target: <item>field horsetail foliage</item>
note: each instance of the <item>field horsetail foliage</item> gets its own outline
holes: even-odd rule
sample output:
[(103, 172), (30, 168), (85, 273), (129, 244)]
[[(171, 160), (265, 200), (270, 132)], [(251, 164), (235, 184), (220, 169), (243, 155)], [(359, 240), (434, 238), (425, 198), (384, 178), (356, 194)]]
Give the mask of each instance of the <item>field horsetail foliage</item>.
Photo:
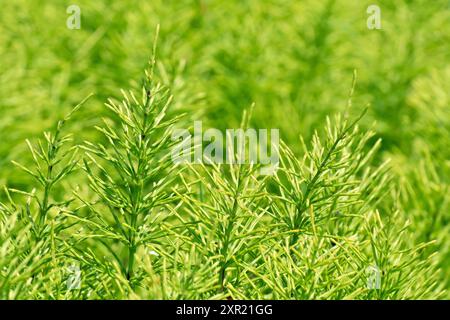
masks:
[[(448, 1), (336, 1), (207, 1), (94, 2), (81, 0), (70, 4), (35, 4), (21, 0), (3, 4), (0, 18), (0, 111), (0, 299), (179, 299), (256, 300), (278, 299), (448, 299), (450, 282), (450, 189), (450, 86), (449, 49), (450, 15)], [(211, 313), (211, 309), (182, 306), (180, 312)]]

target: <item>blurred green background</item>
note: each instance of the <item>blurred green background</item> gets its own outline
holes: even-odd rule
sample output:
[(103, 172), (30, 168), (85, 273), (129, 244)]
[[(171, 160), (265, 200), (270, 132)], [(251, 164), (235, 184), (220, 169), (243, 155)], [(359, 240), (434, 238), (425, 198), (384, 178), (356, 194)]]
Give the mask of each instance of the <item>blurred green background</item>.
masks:
[[(92, 91), (95, 95), (69, 125), (78, 142), (96, 133), (92, 129), (104, 112), (102, 105), (108, 97), (120, 97), (120, 89), (138, 88), (150, 54), (156, 25), (160, 23), (161, 29), (158, 45), (158, 77), (173, 89), (176, 112), (187, 112), (189, 120), (202, 120), (219, 129), (238, 127), (244, 109), (256, 102), (252, 125), (257, 128), (279, 128), (283, 139), (297, 151), (299, 133), (309, 138), (314, 131), (322, 128), (325, 117), (345, 109), (351, 85), (353, 70), (357, 70), (358, 76), (352, 111), (356, 114), (367, 105), (371, 106), (362, 123), (365, 128), (374, 128), (383, 141), (380, 160), (390, 158), (403, 204), (415, 231), (417, 242), (436, 239), (443, 279), (448, 285), (450, 270), (449, 186), (450, 156), (450, 2), (446, 0), (357, 1), (349, 0), (249, 0), (209, 1), (205, 0), (99, 1), (52, 1), (2, 0), (0, 6), (0, 184), (27, 190), (30, 179), (11, 165), (10, 160), (14, 159), (26, 164), (29, 157), (24, 139), (38, 137)], [(77, 4), (81, 10), (81, 27), (78, 31), (66, 28), (67, 6)], [(367, 6), (377, 4), (381, 10), (381, 30), (367, 29)]]

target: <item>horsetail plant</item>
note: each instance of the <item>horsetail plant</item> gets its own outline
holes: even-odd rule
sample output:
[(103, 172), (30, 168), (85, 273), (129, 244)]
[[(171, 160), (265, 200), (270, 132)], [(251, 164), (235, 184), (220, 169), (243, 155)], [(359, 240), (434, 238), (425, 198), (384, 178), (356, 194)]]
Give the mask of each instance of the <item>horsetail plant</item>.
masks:
[[(169, 89), (154, 81), (153, 76), (154, 58), (145, 74), (145, 80), (142, 89), (142, 99), (138, 100), (133, 92), (123, 93), (123, 100), (120, 104), (110, 99), (106, 105), (118, 123), (105, 119), (103, 127), (96, 127), (106, 137), (107, 145), (88, 141), (80, 147), (87, 152), (83, 167), (87, 173), (90, 187), (98, 196), (99, 201), (96, 206), (83, 199), (92, 216), (83, 219), (94, 233), (92, 237), (97, 238), (113, 255), (127, 279), (133, 284), (136, 280), (135, 264), (136, 252), (143, 246), (157, 243), (164, 233), (160, 226), (170, 213), (164, 207), (175, 200), (175, 195), (170, 189), (177, 176), (174, 165), (170, 160), (170, 150), (175, 143), (170, 139), (172, 129), (179, 116), (166, 121), (164, 118), (172, 100)], [(126, 257), (119, 257), (113, 248), (117, 241), (126, 247)], [(104, 243), (108, 238), (112, 243)], [(105, 212), (109, 212), (109, 218)]]
[[(91, 96), (91, 94), (80, 103), (62, 120), (58, 122), (53, 132), (44, 132), (45, 145), (39, 139), (37, 147), (32, 146), (29, 140), (26, 140), (28, 146), (34, 162), (35, 170), (32, 170), (15, 161), (11, 162), (31, 176), (42, 190), (38, 195), (36, 187), (30, 192), (9, 188), (9, 192), (21, 194), (28, 197), (25, 207), (22, 210), (22, 215), (28, 219), (33, 233), (36, 239), (41, 239), (49, 229), (49, 225), (47, 222), (48, 215), (50, 210), (55, 207), (66, 207), (72, 200), (60, 202), (51, 202), (51, 193), (53, 188), (60, 182), (76, 170), (78, 162), (77, 155), (77, 149), (73, 147), (64, 149), (69, 141), (71, 141), (71, 134), (62, 136), (62, 130), (65, 124), (72, 116)], [(38, 206), (37, 214), (32, 214), (31, 201), (35, 200)]]
[[(435, 225), (425, 226), (421, 241), (411, 236), (404, 201), (404, 190), (396, 190), (388, 162), (374, 162), (380, 140), (373, 141), (374, 134), (359, 129), (358, 124), (364, 113), (352, 121), (347, 114), (326, 121), (325, 134), (316, 133), (308, 146), (301, 137), (302, 152), (295, 152), (285, 143), (281, 145), (279, 166), (272, 176), (261, 174), (260, 164), (239, 161), (225, 164), (213, 163), (178, 163), (172, 160), (172, 149), (178, 145), (172, 134), (180, 117), (166, 118), (172, 103), (171, 90), (155, 81), (155, 50), (145, 75), (140, 99), (134, 91), (124, 92), (122, 102), (111, 99), (105, 104), (110, 117), (103, 119), (103, 125), (95, 127), (100, 134), (99, 140), (88, 140), (76, 147), (69, 146), (69, 136), (61, 135), (64, 125), (79, 107), (58, 123), (54, 132), (45, 134), (46, 142), (30, 148), (36, 169), (16, 164), (38, 182), (32, 190), (4, 189), (8, 204), (0, 203), (0, 297), (5, 298), (101, 299), (120, 298), (196, 299), (380, 299), (441, 297), (443, 288), (437, 283), (439, 272), (431, 237)], [(88, 186), (77, 188), (70, 197), (64, 193), (63, 201), (56, 195), (57, 187), (80, 167), (78, 178), (86, 177)], [(63, 287), (65, 268), (72, 261), (78, 263), (83, 273), (83, 284)], [(239, 158), (243, 154), (227, 143), (227, 153)], [(240, 128), (248, 128), (250, 114), (245, 112)], [(446, 209), (448, 196), (435, 199)], [(85, 151), (82, 162), (78, 162), (77, 150)], [(23, 195), (27, 198), (19, 204), (16, 195)], [(444, 182), (437, 181), (442, 191), (447, 190)], [(437, 210), (434, 218), (443, 219)], [(406, 186), (408, 196), (415, 194)]]
[[(260, 223), (267, 214), (266, 182), (269, 176), (260, 174), (260, 165), (252, 163), (246, 164), (237, 164), (246, 162), (239, 158), (244, 156), (239, 148), (246, 148), (246, 141), (235, 150), (234, 144), (227, 145), (227, 154), (233, 154), (237, 163), (219, 164), (207, 160), (208, 164), (190, 164), (183, 180), (185, 193), (177, 193), (182, 201), (182, 205), (176, 214), (182, 225), (186, 226), (183, 236), (188, 244), (192, 245), (198, 253), (206, 259), (203, 263), (210, 266), (217, 276), (215, 283), (211, 288), (211, 294), (217, 298), (230, 298), (230, 288), (239, 285), (241, 263), (249, 258), (254, 259), (254, 251), (260, 241), (271, 237), (269, 229), (260, 228)], [(247, 129), (251, 113), (245, 110), (241, 126), (243, 130)]]
[[(317, 132), (313, 137), (311, 149), (301, 138), (301, 144), (305, 151), (303, 157), (297, 157), (284, 143), (282, 149), (281, 166), (274, 178), (278, 191), (278, 201), (273, 201), (273, 207), (272, 214), (277, 221), (282, 222), (287, 230), (296, 230), (314, 228), (324, 220), (331, 219), (348, 214), (354, 214), (358, 212), (349, 212), (357, 203), (369, 205), (371, 201), (367, 201), (371, 191), (363, 189), (364, 182), (359, 176), (364, 169), (368, 169), (367, 165), (379, 146), (380, 140), (366, 152), (365, 149), (368, 141), (373, 136), (373, 132), (360, 133), (356, 124), (363, 114), (354, 121), (349, 123), (347, 119), (341, 120), (339, 116), (334, 120), (335, 126), (328, 118), (326, 129), (326, 141), (322, 143)], [(295, 244), (298, 238), (298, 234), (292, 234), (291, 239), (291, 244)], [(382, 175), (385, 170), (383, 165), (377, 175)], [(371, 176), (366, 179), (373, 182), (377, 176)], [(365, 192), (363, 199), (360, 195)]]
[[(2, 251), (1, 274), (2, 281), (0, 288), (1, 296), (12, 298), (20, 298), (28, 293), (23, 292), (28, 290), (37, 296), (43, 295), (53, 296), (57, 298), (59, 290), (54, 288), (59, 286), (63, 271), (61, 267), (61, 263), (64, 252), (61, 245), (61, 241), (58, 237), (59, 233), (69, 227), (62, 212), (69, 211), (69, 205), (75, 200), (70, 198), (60, 201), (56, 201), (55, 189), (61, 181), (67, 179), (77, 168), (78, 162), (76, 148), (70, 146), (71, 135), (61, 135), (65, 125), (73, 115), (92, 95), (89, 95), (58, 123), (53, 131), (44, 133), (45, 143), (39, 140), (37, 147), (32, 145), (30, 141), (26, 141), (34, 162), (34, 169), (30, 169), (17, 162), (13, 161), (14, 164), (33, 178), (36, 184), (32, 191), (26, 191), (5, 187), (5, 191), (9, 204), (0, 203), (0, 227)], [(13, 194), (18, 194), (27, 198), (24, 204), (19, 204), (14, 199)], [(50, 216), (52, 210), (56, 211)]]

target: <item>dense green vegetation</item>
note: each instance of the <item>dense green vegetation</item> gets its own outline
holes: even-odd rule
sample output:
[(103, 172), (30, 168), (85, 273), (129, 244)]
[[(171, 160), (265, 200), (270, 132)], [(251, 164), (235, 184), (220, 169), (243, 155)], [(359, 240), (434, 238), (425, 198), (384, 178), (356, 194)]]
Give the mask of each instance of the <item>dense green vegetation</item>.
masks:
[[(366, 9), (373, 1), (330, 0), (226, 1), (189, 0), (177, 1), (76, 1), (81, 10), (81, 28), (75, 31), (66, 27), (68, 1), (14, 1), (1, 3), (0, 23), (0, 299), (448, 299), (450, 283), (450, 64), (450, 12), (447, 0), (422, 0), (376, 1), (381, 10), (381, 30), (368, 30)], [(280, 166), (274, 175), (260, 175), (259, 165), (177, 164), (170, 159), (171, 135), (176, 128), (190, 128), (195, 120), (214, 128), (280, 128)], [(154, 41), (156, 26), (160, 25), (158, 41)]]

